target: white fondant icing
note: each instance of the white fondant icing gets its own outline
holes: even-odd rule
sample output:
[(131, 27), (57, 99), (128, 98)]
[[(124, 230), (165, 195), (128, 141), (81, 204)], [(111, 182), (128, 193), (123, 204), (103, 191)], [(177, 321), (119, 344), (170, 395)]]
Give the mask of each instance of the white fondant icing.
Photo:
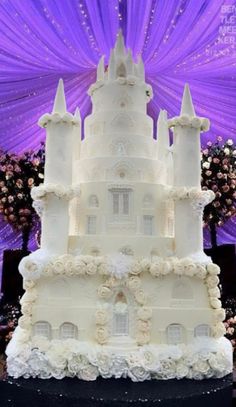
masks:
[[(25, 293), (21, 299), (22, 313), (19, 324), (7, 349), (9, 375), (16, 377), (62, 378), (66, 376), (94, 381), (98, 377), (129, 377), (134, 381), (154, 379), (223, 377), (232, 370), (231, 344), (223, 337), (225, 330), (223, 322), (225, 314), (221, 307), (218, 275), (220, 271), (203, 252), (201, 210), (214, 198), (212, 191), (200, 191), (200, 131), (206, 131), (209, 126), (208, 120), (196, 116), (188, 86), (185, 86), (180, 116), (169, 120), (165, 111), (160, 111), (157, 140), (153, 139), (153, 122), (146, 112), (147, 103), (152, 98), (152, 89), (145, 81), (144, 65), (141, 58), (135, 63), (130, 52), (126, 52), (121, 32), (110, 57), (108, 69), (104, 70), (104, 57), (98, 63), (96, 83), (91, 86), (89, 91), (92, 101), (92, 114), (85, 119), (85, 138), (81, 141), (81, 121), (78, 108), (74, 115), (67, 113), (63, 82), (59, 82), (52, 113), (43, 115), (38, 123), (47, 130), (46, 148), (45, 183), (31, 190), (34, 206), (42, 218), (41, 249), (22, 259), (19, 269), (23, 277)], [(174, 143), (170, 148), (168, 126), (174, 130)]]

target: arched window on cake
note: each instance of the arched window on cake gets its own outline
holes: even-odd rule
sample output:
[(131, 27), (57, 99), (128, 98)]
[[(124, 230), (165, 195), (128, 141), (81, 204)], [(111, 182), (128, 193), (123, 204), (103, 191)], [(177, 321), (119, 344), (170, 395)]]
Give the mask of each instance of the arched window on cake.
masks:
[(94, 194), (92, 195), (90, 195), (89, 200), (89, 207), (92, 208), (97, 208), (99, 206), (99, 202), (98, 197)]
[(128, 336), (129, 334), (129, 318), (127, 302), (126, 298), (123, 292), (121, 290), (116, 296), (115, 301), (113, 307), (113, 324), (112, 328), (113, 336)]
[(207, 337), (211, 336), (211, 330), (209, 325), (205, 324), (201, 324), (197, 326), (196, 326), (194, 330), (194, 336), (197, 337)]
[(78, 335), (78, 331), (77, 327), (73, 324), (68, 322), (64, 322), (60, 327), (60, 338), (63, 339), (67, 339), (71, 338), (73, 339), (77, 339)]
[(184, 342), (184, 330), (181, 324), (172, 324), (167, 327), (167, 343), (173, 345), (179, 344)]
[(118, 64), (117, 72), (116, 70), (117, 77), (126, 77), (126, 68), (123, 62), (121, 62), (119, 66)]
[(34, 324), (33, 331), (35, 336), (41, 336), (46, 338), (49, 339), (51, 338), (51, 326), (48, 322), (44, 321), (39, 321)]

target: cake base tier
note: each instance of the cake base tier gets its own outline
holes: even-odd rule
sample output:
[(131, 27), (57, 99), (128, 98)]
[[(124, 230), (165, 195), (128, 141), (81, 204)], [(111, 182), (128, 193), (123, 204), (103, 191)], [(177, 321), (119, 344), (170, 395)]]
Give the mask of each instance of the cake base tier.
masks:
[(141, 407), (157, 406), (166, 407), (207, 407), (211, 406), (218, 407), (230, 407), (232, 404), (232, 376), (231, 374), (221, 379), (211, 379), (199, 381), (186, 379), (178, 380), (154, 381), (149, 381), (134, 383), (128, 379), (102, 379), (100, 378), (93, 382), (87, 382), (76, 379), (66, 378), (62, 380), (50, 379), (46, 380), (38, 379), (5, 379), (0, 381), (0, 399), (1, 407), (23, 407), (30, 405), (37, 407), (53, 406), (60, 407), (126, 407), (130, 406)]

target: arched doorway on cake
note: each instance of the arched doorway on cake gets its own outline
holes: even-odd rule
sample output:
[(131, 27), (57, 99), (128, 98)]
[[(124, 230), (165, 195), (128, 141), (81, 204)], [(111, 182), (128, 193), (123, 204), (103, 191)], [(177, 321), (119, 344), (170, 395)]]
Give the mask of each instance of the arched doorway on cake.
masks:
[(125, 295), (121, 289), (116, 295), (114, 300), (113, 307), (112, 329), (112, 335), (117, 337), (118, 336), (129, 336), (129, 312), (127, 300)]

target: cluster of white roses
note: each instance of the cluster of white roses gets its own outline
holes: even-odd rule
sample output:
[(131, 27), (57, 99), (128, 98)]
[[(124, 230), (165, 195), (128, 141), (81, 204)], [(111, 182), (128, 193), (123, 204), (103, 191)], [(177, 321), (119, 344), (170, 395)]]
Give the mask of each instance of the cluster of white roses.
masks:
[[(14, 338), (16, 338), (17, 344), (21, 350), (22, 346), (30, 341), (31, 328), (32, 324), (32, 309), (33, 305), (37, 298), (37, 291), (35, 287), (35, 282), (31, 280), (31, 281), (23, 281), (23, 288), (26, 290), (20, 301), (21, 307), (21, 311), (23, 315), (19, 318), (18, 322), (18, 326), (14, 332)], [(14, 352), (17, 351), (17, 348), (15, 349), (14, 341), (11, 340), (8, 346), (12, 355), (14, 356)]]
[(25, 281), (29, 280), (27, 281), (35, 280), (39, 279), (42, 274), (43, 273), (48, 262), (49, 257), (39, 249), (40, 250), (38, 250), (23, 258), (22, 259), (19, 264), (19, 271), (23, 277)]
[[(149, 343), (150, 339), (150, 335), (151, 323), (150, 321), (152, 313), (150, 308), (143, 307), (147, 301), (146, 295), (141, 287), (141, 281), (140, 277), (134, 275), (130, 275), (127, 279), (119, 280), (113, 276), (107, 279), (103, 284), (98, 287), (98, 295), (100, 299), (104, 300), (108, 300), (113, 294), (115, 288), (122, 285), (122, 284), (128, 287), (133, 294), (135, 300), (138, 305), (142, 305), (138, 312), (137, 329), (137, 335), (136, 340), (139, 345), (143, 345)], [(108, 332), (107, 327), (103, 327), (108, 323), (109, 316), (108, 311), (103, 309), (99, 309), (96, 314), (96, 322), (98, 325), (96, 331), (96, 338), (98, 343), (102, 344), (107, 342), (108, 338)], [(117, 312), (121, 313), (125, 311), (126, 305), (127, 304), (119, 303), (117, 305)]]
[(199, 117), (186, 115), (181, 115), (168, 120), (168, 124), (169, 128), (172, 128), (176, 126), (186, 126), (198, 129), (200, 129), (200, 131), (205, 132), (209, 130), (210, 126), (210, 121), (206, 118)]
[(75, 377), (88, 381), (96, 380), (99, 375), (105, 378), (114, 378), (130, 377), (132, 381), (137, 382), (152, 379), (180, 379), (184, 378), (201, 379), (213, 377), (220, 378), (232, 372), (232, 352), (230, 343), (224, 337), (214, 343), (209, 339), (204, 343), (196, 342), (190, 345), (161, 345), (157, 346), (151, 345), (146, 345), (126, 354), (119, 355), (111, 350), (99, 345), (90, 345), (71, 339), (49, 341), (42, 337), (34, 337), (31, 343), (25, 343), (18, 338), (16, 333), (7, 349), (8, 361), (8, 373), (15, 378), (22, 376), (26, 378), (31, 377), (62, 379), (64, 377)]
[(107, 325), (109, 321), (109, 313), (107, 309), (103, 308), (99, 308), (96, 312), (95, 316), (96, 326), (96, 334), (95, 334), (97, 342), (102, 345), (104, 345), (107, 341), (109, 337), (109, 334)]
[[(114, 80), (117, 83), (121, 85), (126, 85), (126, 84), (130, 86), (139, 85), (143, 86), (144, 84), (144, 82), (138, 77), (133, 75), (129, 75), (126, 77), (119, 77)], [(99, 89), (105, 85), (105, 81), (103, 80), (97, 80), (96, 83), (92, 84), (89, 89), (88, 92), (89, 95), (92, 96), (94, 92), (95, 91)], [(150, 100), (153, 96), (153, 91), (151, 86), (150, 85), (146, 85), (145, 88), (148, 93), (146, 93), (149, 98), (147, 99)]]
[(220, 271), (219, 267), (216, 264), (210, 263), (207, 266), (207, 276), (205, 282), (208, 290), (209, 300), (211, 306), (214, 310), (214, 316), (215, 322), (211, 329), (212, 329), (212, 334), (215, 338), (219, 338), (225, 334), (226, 330), (224, 325), (222, 322), (225, 318), (225, 311), (221, 308), (222, 306), (220, 299), (219, 301), (220, 295), (220, 291), (218, 287), (219, 281), (218, 275)]
[(72, 115), (71, 113), (67, 112), (66, 113), (62, 115), (58, 113), (47, 113), (40, 117), (39, 122), (38, 120), (38, 125), (43, 128), (46, 128), (48, 124), (52, 122), (53, 123), (55, 124), (60, 123), (71, 123), (72, 125), (79, 126), (80, 122), (79, 116), (78, 118), (77, 115)]
[(74, 196), (79, 196), (80, 192), (80, 188), (79, 185), (78, 185), (71, 187), (66, 187), (59, 184), (47, 184), (43, 183), (45, 184), (40, 184), (40, 185), (31, 189), (31, 196), (33, 200), (38, 201), (44, 200), (46, 198), (47, 194), (53, 194), (59, 198), (62, 198), (67, 200), (71, 200)]
[[(152, 276), (157, 277), (173, 273), (179, 275), (185, 275), (190, 277), (195, 276), (201, 279), (205, 279), (209, 270), (215, 270), (215, 274), (219, 274), (220, 270), (218, 266), (211, 263), (207, 266), (190, 258), (184, 258), (180, 259), (173, 257), (163, 258), (156, 256), (152, 258), (144, 258), (136, 260), (132, 260), (129, 256), (123, 256), (123, 264), (125, 261), (125, 257), (127, 257), (127, 265), (122, 264), (122, 274), (120, 268), (120, 264), (116, 265), (112, 258), (105, 256), (96, 256), (84, 255), (74, 256), (69, 254), (58, 256), (49, 256), (38, 250), (23, 259), (20, 264), (20, 271), (25, 279), (35, 279), (39, 278), (42, 272), (46, 275), (94, 275), (97, 273), (101, 275), (110, 276), (109, 283), (104, 284), (99, 290), (99, 297), (106, 299), (113, 295), (110, 289), (112, 284), (118, 284), (118, 280), (126, 279), (127, 284), (132, 292), (140, 294), (135, 294), (138, 303), (142, 305), (146, 302), (140, 290), (141, 281), (138, 275), (144, 272), (149, 272)], [(119, 257), (116, 262), (119, 263)]]
[(145, 345), (149, 343), (150, 341), (151, 321), (152, 313), (152, 309), (148, 307), (144, 307), (139, 308), (137, 314), (137, 335), (136, 340), (138, 345)]

